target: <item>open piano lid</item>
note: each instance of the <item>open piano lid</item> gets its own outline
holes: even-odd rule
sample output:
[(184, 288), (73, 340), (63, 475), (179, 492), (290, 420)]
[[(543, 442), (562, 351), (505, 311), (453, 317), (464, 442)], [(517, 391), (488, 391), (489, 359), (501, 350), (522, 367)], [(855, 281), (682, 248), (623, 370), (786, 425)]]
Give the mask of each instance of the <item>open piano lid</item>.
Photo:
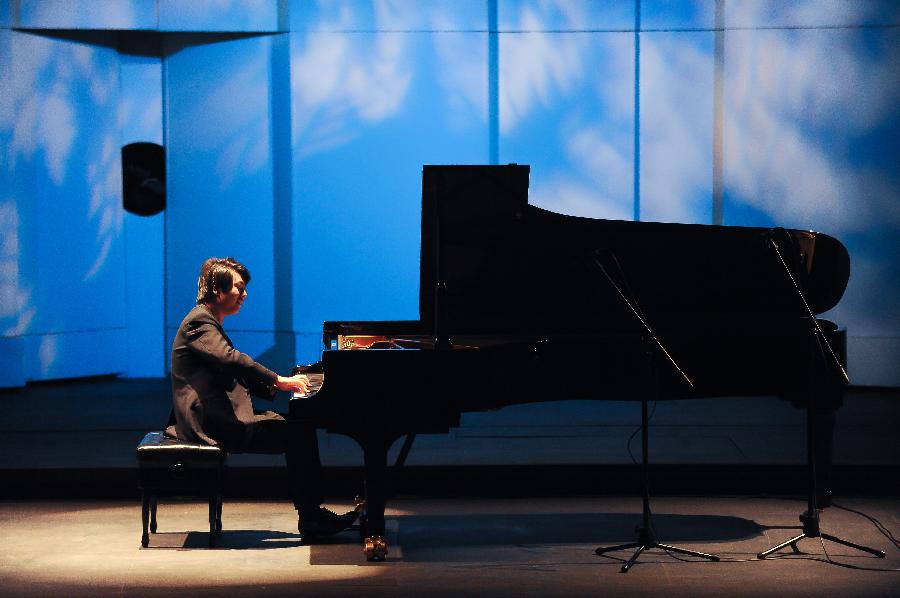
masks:
[[(562, 215), (528, 205), (529, 165), (496, 166), (428, 165), (423, 167), (420, 284), (420, 318), (424, 325), (435, 321), (435, 283), (446, 282), (445, 311), (446, 333), (512, 333), (526, 330), (539, 334), (582, 333), (588, 331), (627, 332), (634, 327), (610, 284), (589, 264), (589, 256), (599, 249), (608, 270), (616, 275), (620, 267), (626, 281), (652, 324), (661, 329), (697, 325), (718, 326), (738, 318), (747, 323), (801, 321), (803, 309), (768, 242), (770, 229), (744, 227), (605, 220)], [(843, 244), (826, 234), (789, 230), (791, 249), (803, 265), (804, 289), (815, 314), (834, 308), (843, 294), (849, 277), (849, 256)]]

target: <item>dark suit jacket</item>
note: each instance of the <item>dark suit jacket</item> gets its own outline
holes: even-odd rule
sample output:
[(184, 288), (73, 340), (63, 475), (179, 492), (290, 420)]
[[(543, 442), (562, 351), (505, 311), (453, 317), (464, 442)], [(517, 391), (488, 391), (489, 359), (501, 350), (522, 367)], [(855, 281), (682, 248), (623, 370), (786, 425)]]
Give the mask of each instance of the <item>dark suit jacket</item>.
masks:
[(250, 394), (271, 400), (275, 396), (277, 375), (248, 356), (234, 349), (233, 344), (209, 309), (202, 305), (196, 305), (185, 317), (178, 330), (172, 346), (171, 365), (175, 425), (166, 430), (183, 440), (222, 446), (230, 451), (240, 451), (250, 443), (255, 422), (279, 416), (273, 413), (254, 414)]

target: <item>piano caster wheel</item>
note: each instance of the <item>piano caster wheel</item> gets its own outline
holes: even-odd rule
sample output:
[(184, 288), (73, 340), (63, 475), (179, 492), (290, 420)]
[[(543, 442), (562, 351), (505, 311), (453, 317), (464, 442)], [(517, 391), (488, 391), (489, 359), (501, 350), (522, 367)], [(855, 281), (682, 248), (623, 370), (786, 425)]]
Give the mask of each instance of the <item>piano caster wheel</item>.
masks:
[(151, 522), (150, 527), (150, 532), (154, 534), (157, 533), (157, 526), (156, 522)]
[(145, 534), (143, 534), (141, 540), (141, 545), (143, 548), (147, 548), (149, 544), (149, 535)]
[(372, 562), (383, 562), (386, 558), (388, 552), (386, 540), (381, 536), (366, 537), (364, 551), (367, 561)]

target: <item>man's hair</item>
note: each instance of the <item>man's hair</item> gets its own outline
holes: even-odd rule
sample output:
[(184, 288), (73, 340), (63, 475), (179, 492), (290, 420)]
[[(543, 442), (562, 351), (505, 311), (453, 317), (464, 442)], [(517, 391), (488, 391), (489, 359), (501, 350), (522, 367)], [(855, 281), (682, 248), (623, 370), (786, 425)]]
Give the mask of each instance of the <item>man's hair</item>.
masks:
[(244, 265), (232, 257), (220, 258), (213, 257), (204, 261), (200, 269), (197, 288), (197, 305), (206, 302), (215, 303), (217, 299), (217, 292), (229, 293), (234, 285), (234, 273), (238, 273), (247, 285), (250, 281), (250, 272)]

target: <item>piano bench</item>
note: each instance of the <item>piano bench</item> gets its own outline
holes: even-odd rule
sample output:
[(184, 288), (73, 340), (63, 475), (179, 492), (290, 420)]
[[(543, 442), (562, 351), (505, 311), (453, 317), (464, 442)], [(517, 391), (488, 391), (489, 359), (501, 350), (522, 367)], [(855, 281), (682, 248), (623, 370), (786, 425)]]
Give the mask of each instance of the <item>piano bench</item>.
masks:
[(222, 492), (227, 452), (220, 447), (186, 442), (166, 436), (162, 430), (145, 434), (136, 451), (139, 473), (139, 485), (142, 496), (142, 521), (143, 529), (141, 545), (146, 548), (149, 544), (149, 533), (157, 532), (157, 502), (160, 497), (184, 499), (207, 498), (209, 506), (209, 547), (215, 546), (216, 537), (221, 531)]

